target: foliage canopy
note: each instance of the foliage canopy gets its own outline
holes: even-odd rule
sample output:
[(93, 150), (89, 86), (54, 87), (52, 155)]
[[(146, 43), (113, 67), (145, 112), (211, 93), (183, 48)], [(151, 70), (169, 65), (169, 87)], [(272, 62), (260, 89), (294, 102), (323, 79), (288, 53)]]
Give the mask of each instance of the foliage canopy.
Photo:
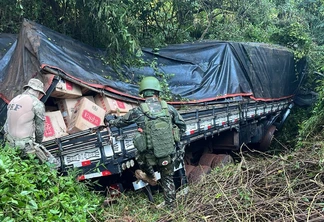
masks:
[(168, 0), (164, 1), (148, 0), (126, 0), (122, 1), (110, 0), (97, 1), (93, 0), (86, 1), (76, 0), (50, 0), (46, 1), (38, 0), (33, 1), (21, 0), (3, 0), (0, 4), (1, 12), (0, 32), (13, 33), (18, 33), (23, 18), (30, 19), (57, 31), (96, 47), (105, 48), (109, 57), (118, 62), (125, 60), (125, 55), (135, 55), (141, 47), (159, 47), (169, 44), (210, 39), (238, 41), (253, 41), (279, 44), (303, 51), (308, 49), (312, 43), (323, 45), (324, 18), (323, 0), (302, 0), (288, 1), (262, 0), (256, 1), (252, 0), (238, 1), (224, 0), (220, 1), (208, 0), (188, 0), (184, 1)]
[[(319, 99), (313, 113), (313, 117), (303, 123), (300, 117), (297, 123), (302, 126), (301, 135), (306, 136), (304, 132), (311, 134), (313, 130), (319, 130), (323, 124), (322, 111), (323, 95), (322, 91), (323, 87), (322, 75), (324, 71), (323, 47), (324, 41), (324, 0), (246, 0), (242, 1), (224, 0), (217, 1), (211, 0), (188, 0), (184, 1), (170, 0), (161, 1), (153, 0), (104, 0), (100, 1), (90, 0), (49, 0), (45, 1), (41, 0), (30, 1), (26, 0), (1, 0), (0, 5), (0, 32), (15, 33), (19, 31), (22, 19), (26, 18), (37, 22), (52, 29), (98, 48), (106, 49), (107, 55), (103, 60), (118, 71), (122, 64), (141, 65), (144, 61), (140, 60), (141, 47), (150, 47), (157, 50), (161, 47), (169, 44), (198, 41), (210, 39), (227, 41), (260, 42), (283, 45), (294, 51), (296, 60), (307, 58), (308, 66), (308, 77), (301, 89), (312, 90), (319, 93)], [(150, 65), (155, 69), (156, 75), (163, 82), (166, 77), (172, 77), (172, 73), (163, 73), (154, 63)]]

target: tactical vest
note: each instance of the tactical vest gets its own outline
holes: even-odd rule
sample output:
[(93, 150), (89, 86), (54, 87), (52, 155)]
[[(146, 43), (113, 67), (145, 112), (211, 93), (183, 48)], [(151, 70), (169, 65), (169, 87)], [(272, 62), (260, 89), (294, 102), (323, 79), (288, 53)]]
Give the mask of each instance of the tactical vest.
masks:
[(141, 103), (140, 107), (144, 114), (144, 125), (145, 123), (144, 135), (146, 139), (146, 149), (153, 150), (154, 155), (158, 158), (169, 156), (175, 153), (173, 132), (172, 129), (172, 120), (170, 114), (168, 110), (168, 106), (166, 102), (162, 100), (161, 103), (161, 110), (154, 110), (154, 112), (151, 112), (149, 107), (147, 103)]

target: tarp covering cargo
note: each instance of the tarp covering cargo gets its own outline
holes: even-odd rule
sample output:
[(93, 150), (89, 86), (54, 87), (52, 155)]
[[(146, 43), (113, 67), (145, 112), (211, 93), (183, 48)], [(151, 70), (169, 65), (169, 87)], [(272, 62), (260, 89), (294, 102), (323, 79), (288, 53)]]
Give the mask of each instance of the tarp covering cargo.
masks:
[[(208, 101), (237, 96), (246, 96), (258, 100), (275, 100), (292, 96), (295, 92), (298, 82), (295, 75), (293, 54), (285, 48), (258, 43), (245, 43), (214, 41), (173, 45), (163, 48), (156, 52), (151, 49), (143, 49), (143, 59), (150, 61), (157, 59), (159, 71), (170, 77), (168, 81), (171, 92), (179, 98), (185, 98), (192, 102)], [(0, 62), (0, 88), (1, 98), (6, 101), (10, 100), (17, 94), (21, 92), (23, 87), (31, 77), (43, 79), (46, 88), (51, 84), (45, 80), (41, 70), (48, 67), (58, 70), (65, 75), (85, 85), (108, 91), (129, 97), (138, 98), (138, 84), (143, 76), (154, 75), (154, 70), (149, 66), (139, 68), (131, 67), (125, 67), (123, 78), (110, 67), (103, 63), (104, 51), (86, 45), (31, 21), (25, 20), (22, 25), (17, 42), (13, 49), (9, 59), (5, 55)], [(127, 78), (127, 82), (122, 80)]]
[(0, 33), (0, 59), (4, 58), (3, 57), (7, 52), (13, 45), (16, 40), (17, 36), (17, 35), (14, 34)]

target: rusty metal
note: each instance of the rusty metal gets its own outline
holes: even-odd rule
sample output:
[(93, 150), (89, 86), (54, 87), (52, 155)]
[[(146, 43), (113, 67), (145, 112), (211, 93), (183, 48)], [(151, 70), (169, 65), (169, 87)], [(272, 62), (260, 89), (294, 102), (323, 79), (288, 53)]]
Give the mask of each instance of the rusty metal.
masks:
[(218, 155), (214, 155), (216, 156), (213, 160), (212, 165), (211, 163), (211, 168), (220, 167), (222, 167), (226, 165), (234, 163), (234, 159), (230, 155), (226, 154), (216, 154)]
[(273, 138), (274, 133), (276, 129), (276, 126), (272, 125), (273, 126), (270, 126), (265, 135), (260, 142), (259, 146), (259, 150), (262, 151), (267, 151), (270, 145)]
[(194, 168), (190, 173), (188, 177), (188, 182), (191, 183), (196, 183), (200, 181), (204, 176), (211, 172), (211, 167), (207, 166), (199, 165), (195, 167)]
[(185, 167), (185, 174), (187, 178), (191, 172), (195, 167), (196, 166), (186, 164)]
[(216, 154), (206, 153), (202, 155), (199, 161), (199, 165), (203, 165), (212, 167), (212, 164), (214, 159), (217, 155)]

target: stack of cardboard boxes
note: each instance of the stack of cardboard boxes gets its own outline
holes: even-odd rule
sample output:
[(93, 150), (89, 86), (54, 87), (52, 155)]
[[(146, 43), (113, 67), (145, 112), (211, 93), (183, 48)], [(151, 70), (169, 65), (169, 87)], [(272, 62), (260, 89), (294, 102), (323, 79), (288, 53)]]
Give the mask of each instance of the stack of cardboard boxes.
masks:
[(95, 103), (105, 110), (105, 114), (113, 113), (118, 115), (121, 116), (125, 114), (131, 109), (133, 108), (132, 105), (118, 100), (101, 95), (97, 94), (94, 98)]
[(53, 110), (53, 108), (45, 113), (45, 129), (43, 141), (59, 138), (66, 135), (102, 125), (104, 124), (104, 118), (106, 114), (113, 113), (120, 116), (123, 115), (133, 108), (134, 106), (125, 102), (116, 100), (103, 95), (89, 96), (84, 96), (83, 97), (81, 87), (68, 81), (62, 80), (57, 84), (56, 88), (51, 95), (51, 97), (55, 98), (55, 102), (57, 106), (57, 110)]

